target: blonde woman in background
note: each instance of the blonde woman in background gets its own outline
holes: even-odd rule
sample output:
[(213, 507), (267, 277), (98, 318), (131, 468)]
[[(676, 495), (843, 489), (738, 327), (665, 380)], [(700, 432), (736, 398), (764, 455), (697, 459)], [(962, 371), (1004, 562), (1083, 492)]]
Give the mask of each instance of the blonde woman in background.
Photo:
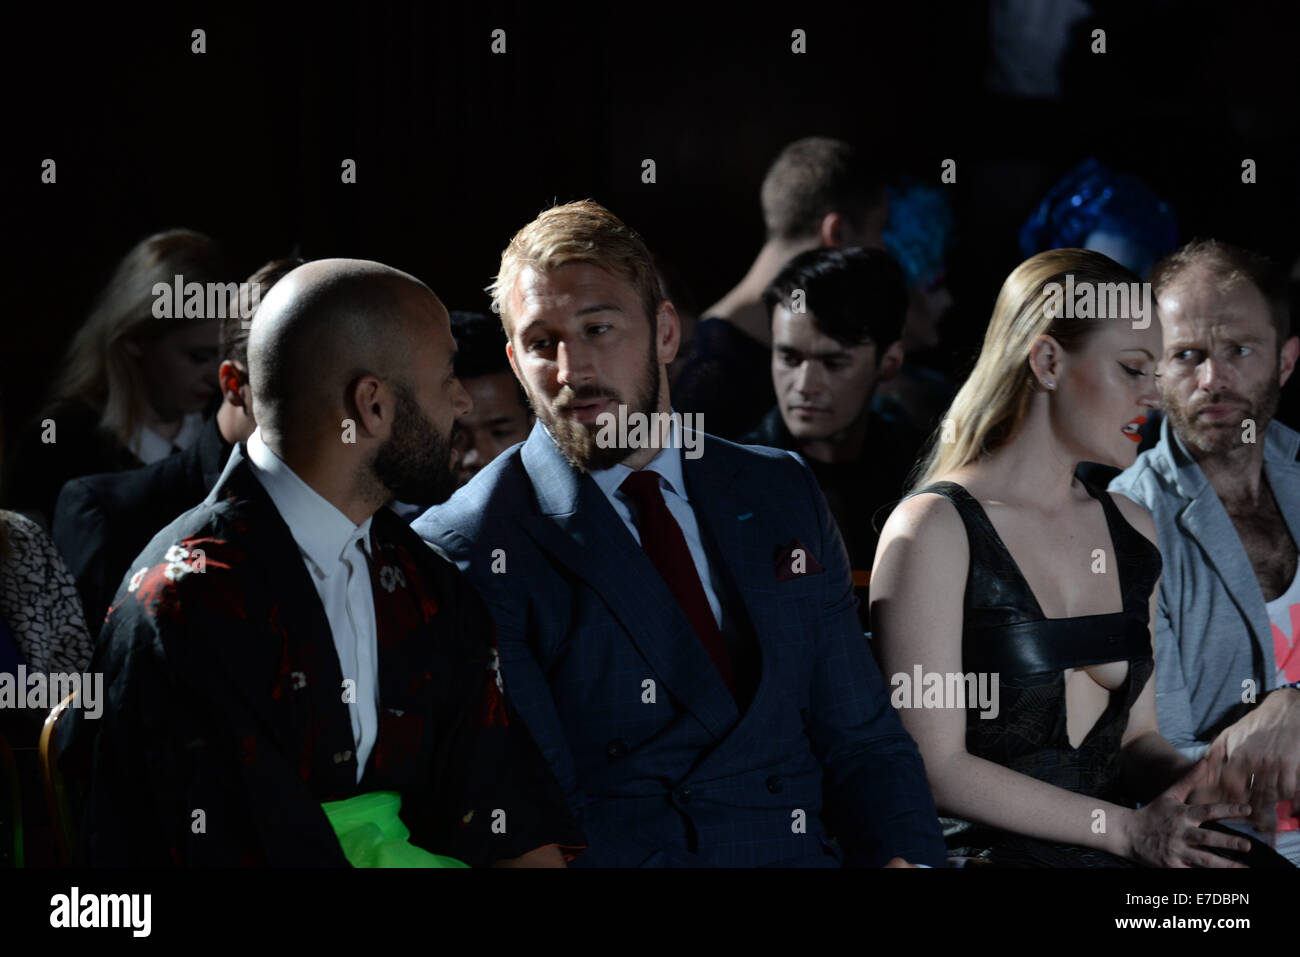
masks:
[(155, 318), (155, 283), (174, 287), (175, 277), (203, 284), (225, 281), (219, 254), (211, 238), (191, 230), (172, 230), (146, 237), (121, 260), (71, 344), (44, 407), (11, 448), (2, 499), (7, 507), (25, 514), (47, 528), (60, 487), (71, 478), (94, 473), (119, 471), (151, 463), (189, 445), (199, 433), (204, 412), (216, 397), (219, 321), (214, 318)]
[(871, 613), (875, 640), (903, 722), (920, 748), (940, 814), (949, 814), (951, 852), (1002, 866), (1238, 866), (1274, 863), (1267, 848), (1202, 824), (1244, 814), (1241, 805), (1210, 803), (1217, 795), (1215, 768), (1183, 758), (1157, 731), (1152, 643), (1160, 562), (1152, 519), (1131, 500), (1083, 485), (1074, 475), (1081, 460), (1127, 468), (1136, 458), (1138, 425), (1157, 403), (1156, 362), (1161, 350), (1160, 322), (1132, 307), (1108, 318), (1069, 318), (1065, 294), (1116, 282), (1135, 293), (1137, 277), (1100, 253), (1062, 248), (1038, 254), (1015, 269), (1003, 285), (975, 369), (958, 393), (919, 468), (919, 479), (882, 530), (872, 576)]

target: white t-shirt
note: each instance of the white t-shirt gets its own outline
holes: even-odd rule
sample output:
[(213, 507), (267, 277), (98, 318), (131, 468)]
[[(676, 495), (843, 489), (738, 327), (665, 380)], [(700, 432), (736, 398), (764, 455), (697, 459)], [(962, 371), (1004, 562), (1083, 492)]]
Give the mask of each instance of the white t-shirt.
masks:
[(1266, 604), (1272, 628), (1272, 634), (1277, 670), (1273, 688), (1300, 683), (1300, 653), (1295, 642), (1300, 635), (1300, 562), (1297, 571), (1289, 587), (1283, 594)]
[[(1296, 640), (1300, 637), (1300, 566), (1290, 585), (1284, 593), (1266, 604), (1270, 621), (1276, 668), (1270, 690), (1283, 686), (1300, 684), (1300, 649)], [(1300, 863), (1300, 824), (1297, 820), (1300, 809), (1292, 807), (1290, 802), (1278, 802), (1278, 831), (1276, 844), (1278, 851), (1293, 861)]]

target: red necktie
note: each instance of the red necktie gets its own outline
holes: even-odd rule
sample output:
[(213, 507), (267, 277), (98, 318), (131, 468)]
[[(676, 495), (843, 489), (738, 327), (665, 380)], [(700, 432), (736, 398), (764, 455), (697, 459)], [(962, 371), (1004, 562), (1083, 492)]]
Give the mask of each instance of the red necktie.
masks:
[(731, 658), (720, 630), (714, 617), (690, 551), (680, 527), (668, 509), (659, 486), (659, 474), (650, 470), (633, 471), (621, 484), (620, 489), (636, 504), (638, 515), (637, 525), (643, 549), (661, 575), (684, 612), (729, 689), (734, 692), (734, 679)]

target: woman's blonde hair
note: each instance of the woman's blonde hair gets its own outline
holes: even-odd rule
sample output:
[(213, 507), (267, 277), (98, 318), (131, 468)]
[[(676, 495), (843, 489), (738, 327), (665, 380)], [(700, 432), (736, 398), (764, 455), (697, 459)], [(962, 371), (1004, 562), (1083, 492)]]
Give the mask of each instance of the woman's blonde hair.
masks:
[(154, 318), (155, 283), (173, 284), (175, 275), (181, 275), (184, 282), (220, 282), (220, 257), (213, 239), (192, 230), (176, 229), (151, 235), (132, 248), (118, 264), (105, 287), (100, 292), (89, 315), (74, 336), (49, 396), (47, 408), (71, 402), (82, 402), (100, 412), (99, 428), (113, 435), (121, 446), (130, 443), (143, 412), (142, 401), (136, 386), (138, 375), (133, 361), (124, 348), (124, 339), (155, 339), (199, 320), (182, 318)]
[(1024, 421), (1032, 394), (1040, 387), (1028, 363), (1033, 342), (1041, 335), (1051, 336), (1068, 354), (1080, 351), (1091, 334), (1103, 328), (1095, 318), (1067, 318), (1064, 309), (1048, 310), (1048, 302), (1064, 304), (1063, 297), (1052, 296), (1066, 287), (1069, 275), (1076, 290), (1084, 283), (1137, 283), (1137, 276), (1101, 253), (1080, 249), (1056, 249), (1039, 253), (1019, 265), (1002, 284), (976, 365), (950, 405), (913, 474), (910, 490), (923, 488), (939, 476), (969, 464), (997, 450), (1015, 435)]

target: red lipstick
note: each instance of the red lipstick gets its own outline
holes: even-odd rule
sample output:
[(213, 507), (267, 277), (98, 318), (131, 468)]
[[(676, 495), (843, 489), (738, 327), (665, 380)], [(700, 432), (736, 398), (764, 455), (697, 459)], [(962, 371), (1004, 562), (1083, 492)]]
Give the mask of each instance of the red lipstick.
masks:
[(1141, 443), (1142, 437), (1139, 433), (1140, 427), (1148, 421), (1146, 415), (1139, 415), (1124, 425), (1121, 430), (1128, 438), (1137, 443)]

